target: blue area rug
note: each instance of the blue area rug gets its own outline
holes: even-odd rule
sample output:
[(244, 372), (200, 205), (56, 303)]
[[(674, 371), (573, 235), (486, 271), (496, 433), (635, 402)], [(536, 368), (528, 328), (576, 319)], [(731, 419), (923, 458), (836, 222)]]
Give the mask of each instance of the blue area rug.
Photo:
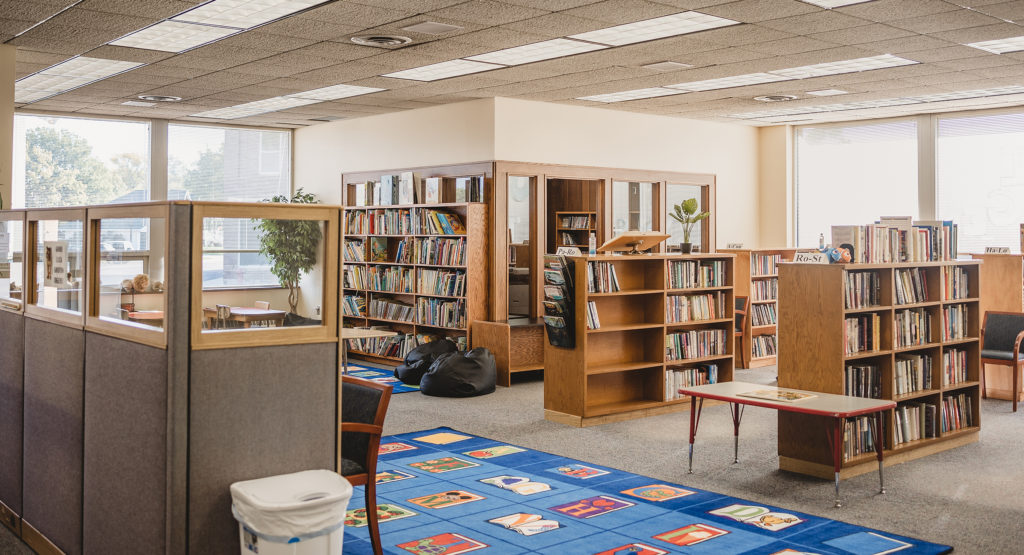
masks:
[(348, 364), (348, 375), (387, 384), (393, 387), (393, 394), (403, 393), (413, 391), (419, 391), (421, 387), (405, 384), (396, 378), (395, 379), (393, 370), (385, 370), (367, 367), (351, 363)]
[[(953, 550), (949, 547), (714, 493), (465, 434), (447, 427), (383, 438), (378, 471), (378, 499), (381, 535), (385, 553), (451, 555), (474, 551), (505, 554), (529, 553), (623, 555), (680, 553), (784, 555), (793, 554), (879, 555), (884, 553), (917, 554), (944, 554)], [(344, 550), (345, 554), (372, 554), (361, 487), (353, 493), (345, 525)]]

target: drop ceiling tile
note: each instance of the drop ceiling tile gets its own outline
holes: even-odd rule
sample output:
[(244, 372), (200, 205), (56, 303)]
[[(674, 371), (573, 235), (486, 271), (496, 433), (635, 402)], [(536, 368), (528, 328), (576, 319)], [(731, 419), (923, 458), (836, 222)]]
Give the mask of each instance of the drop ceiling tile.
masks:
[(998, 78), (1017, 77), (1024, 76), (1024, 64), (1014, 64), (1005, 66), (985, 68), (970, 69), (971, 74), (987, 78)]
[(130, 33), (153, 24), (161, 20), (161, 17), (145, 17), (122, 14), (114, 14), (75, 7), (67, 10), (55, 16), (46, 22), (45, 26), (58, 25), (117, 32), (119, 36)]
[(146, 63), (152, 63), (169, 58), (175, 55), (174, 53), (152, 50), (125, 47), (110, 45), (104, 45), (87, 52), (86, 55), (90, 57)]
[[(942, 87), (949, 87), (964, 82), (978, 81), (979, 76), (968, 72), (950, 72), (941, 74), (913, 77), (908, 77), (907, 80), (922, 85), (936, 85)], [(965, 87), (957, 86), (957, 90)]]
[(914, 52), (923, 50), (943, 48), (953, 46), (955, 43), (924, 35), (914, 35), (912, 36), (880, 41), (858, 44), (857, 47), (870, 52), (874, 55), (881, 53), (901, 55), (908, 52)]
[(820, 10), (811, 13), (763, 21), (758, 24), (762, 26), (786, 32), (797, 34), (811, 34), (866, 25), (869, 21), (841, 13), (834, 10)]
[(204, 58), (213, 59), (234, 65), (254, 61), (280, 53), (271, 49), (233, 46), (223, 40), (206, 45), (171, 58), (171, 60)]
[(314, 41), (335, 40), (345, 38), (349, 35), (361, 31), (360, 27), (346, 24), (340, 21), (329, 21), (309, 19), (294, 17), (289, 17), (258, 27), (259, 31), (272, 34), (308, 39)]
[(122, 83), (134, 85), (143, 85), (149, 88), (156, 86), (163, 86), (184, 81), (178, 76), (163, 76), (144, 74), (135, 71), (131, 71), (104, 80), (105, 83)]
[(387, 90), (382, 92), (398, 91), (415, 86), (421, 82), (410, 80), (405, 80), (389, 78), (378, 76), (373, 76), (369, 77), (348, 81), (345, 84), (386, 89)]
[(597, 3), (603, 0), (501, 0), (505, 3), (520, 6), (553, 11), (561, 11)]
[(897, 27), (924, 34), (997, 24), (1001, 22), (999, 19), (970, 10), (962, 9), (960, 10), (891, 21), (887, 24)]
[(260, 100), (294, 93), (302, 90), (295, 87), (289, 87), (285, 88), (279, 87), (270, 87), (263, 84), (252, 85), (237, 88), (230, 91), (212, 93), (208, 92), (198, 96), (203, 97), (215, 94), (219, 96), (233, 94), (258, 96)]
[[(882, 23), (898, 19), (902, 19), (953, 11), (960, 9), (955, 3), (941, 0), (876, 0), (838, 8), (836, 11)], [(965, 5), (969, 2), (959, 2)]]
[(463, 3), (431, 11), (426, 13), (427, 17), (437, 17), (448, 18), (487, 25), (499, 25), (531, 18), (546, 14), (549, 10), (524, 7), (488, 0), (471, 0)]
[(515, 66), (488, 72), (488, 76), (510, 82), (526, 82), (534, 80), (563, 75), (565, 72), (538, 67), (534, 64), (525, 64), (527, 65)]
[[(230, 48), (251, 49), (256, 53), (271, 52), (284, 52), (311, 45), (318, 41), (310, 39), (271, 34), (260, 30), (252, 30), (233, 35), (217, 41), (216, 45), (221, 47)], [(215, 45), (199, 48), (200, 51)]]
[[(488, 28), (490, 25), (442, 17), (422, 15), (417, 15), (401, 19), (377, 27), (360, 30), (357, 35), (383, 34), (407, 36), (417, 43), (451, 38), (464, 34)], [(419, 33), (402, 28), (430, 21), (461, 27), (439, 35), (435, 34)], [(348, 40), (347, 36), (344, 40)]]
[(365, 62), (361, 60), (357, 60), (304, 72), (294, 75), (295, 78), (323, 82), (327, 84), (347, 83), (359, 79), (377, 76), (390, 72), (386, 67)]
[(747, 45), (743, 49), (763, 54), (772, 55), (785, 55), (834, 48), (838, 46), (837, 44), (804, 37), (795, 37), (774, 41), (770, 41)]
[(491, 87), (507, 84), (507, 82), (501, 80), (485, 77), (486, 74), (475, 74), (420, 84), (408, 90), (426, 96), (432, 96), (442, 94), (449, 94), (467, 90)]
[(32, 74), (42, 70), (53, 64), (40, 64), (21, 62), (16, 62), (15, 67), (15, 79), (21, 79), (21, 78)]
[(386, 51), (383, 49), (358, 45), (351, 43), (326, 41), (295, 49), (288, 53), (296, 57), (303, 57), (308, 56), (323, 59), (333, 60), (335, 63), (355, 60), (377, 55)]
[(752, 60), (763, 59), (772, 57), (772, 55), (766, 53), (756, 52), (750, 50), (735, 48), (726, 48), (709, 51), (682, 55), (676, 57), (675, 60), (684, 63), (698, 67), (722, 65)]
[(875, 23), (866, 25), (811, 34), (810, 37), (820, 40), (849, 45), (857, 45), (894, 39), (911, 36), (913, 33), (904, 29), (900, 29), (887, 25)]
[(563, 13), (550, 13), (536, 17), (506, 24), (501, 27), (509, 29), (545, 35), (552, 39), (608, 27), (607, 22), (575, 16)]
[(970, 70), (999, 67), (1013, 65), (1017, 65), (1021, 62), (1004, 56), (992, 55), (979, 57), (956, 59), (931, 63), (930, 65), (944, 68), (950, 70)]
[(413, 54), (434, 57), (438, 57), (444, 60), (448, 60), (486, 53), (494, 51), (494, 47), (468, 43), (459, 41), (457, 37), (452, 39), (436, 40), (430, 42), (403, 47), (399, 51), (406, 54)]
[(981, 50), (964, 46), (949, 46), (927, 50), (908, 52), (903, 54), (904, 57), (925, 63), (971, 58), (988, 58), (994, 55)]
[(708, 30), (694, 34), (655, 41), (651, 44), (659, 46), (668, 40), (678, 40), (687, 39), (693, 41), (701, 41), (722, 46), (740, 46), (790, 38), (797, 35), (753, 24), (735, 25)]
[(15, 19), (36, 22), (38, 22), (52, 16), (60, 11), (61, 7), (28, 1), (8, 0), (3, 3), (3, 17), (6, 19)]
[(16, 46), (20, 49), (29, 49), (44, 52), (64, 55), (65, 59), (96, 47), (103, 43), (90, 40), (83, 40), (80, 38), (76, 40), (63, 40), (59, 41), (51, 39), (32, 38), (26, 35), (13, 38), (5, 43)]
[(1021, 36), (1024, 32), (1020, 26), (1011, 23), (1001, 22), (991, 25), (978, 26), (964, 29), (958, 29), (932, 33), (933, 37), (949, 41), (955, 43), (963, 44)]
[(743, 0), (719, 5), (692, 9), (700, 12), (748, 23), (808, 14), (821, 11), (819, 7), (795, 0)]
[(84, 46), (90, 48), (97, 47), (120, 37), (123, 33), (116, 31), (89, 29), (72, 26), (45, 23), (36, 27), (9, 42), (16, 46), (43, 49), (36, 45), (43, 44), (49, 44), (55, 47), (45, 50), (58, 51), (58, 47), (74, 44), (78, 49)]
[(67, 56), (62, 55), (49, 52), (40, 51), (28, 48), (18, 48), (16, 51), (16, 61), (19, 62), (46, 64), (48, 66), (67, 60)]
[[(199, 103), (208, 108), (216, 108), (232, 106), (240, 104), (268, 99), (266, 95), (238, 92), (238, 90), (231, 90), (203, 96), (194, 100), (194, 102)], [(193, 111), (189, 113), (195, 113), (198, 111)]]
[(138, 92), (152, 95), (171, 96), (177, 96), (186, 99), (195, 98), (209, 95), (220, 91), (221, 90), (204, 87), (192, 87), (188, 86), (188, 81), (178, 83), (169, 85), (150, 88)]
[[(253, 75), (260, 75), (269, 78), (286, 77), (293, 74), (312, 69), (312, 67), (298, 67), (290, 65), (266, 63), (262, 61), (258, 61), (234, 66), (230, 70)], [(325, 65), (331, 64), (332, 62), (324, 60)]]
[(232, 89), (264, 82), (269, 80), (264, 76), (224, 71), (217, 72), (198, 77), (179, 83), (187, 87), (204, 88), (222, 90)]
[(195, 67), (187, 68), (178, 66), (170, 65), (166, 61), (162, 61), (132, 70), (132, 73), (143, 75), (150, 75), (172, 77), (176, 77), (181, 80), (197, 77), (211, 72), (209, 70)]
[(410, 51), (404, 50), (389, 51), (360, 60), (368, 63), (375, 64), (388, 69), (385, 73), (424, 66), (447, 61), (452, 58), (443, 56), (422, 54), (415, 51)]
[(504, 28), (500, 26), (465, 34), (459, 36), (457, 41), (485, 46), (493, 50), (518, 46), (550, 39), (546, 35), (525, 32)]
[(183, 68), (201, 70), (205, 73), (226, 69), (243, 63), (244, 60), (240, 60), (226, 59), (214, 57), (202, 57), (189, 53), (191, 54), (179, 55), (157, 63), (165, 67)]
[(162, 19), (170, 17), (204, 2), (205, 0), (147, 0), (143, 2), (136, 0), (88, 0), (86, 6), (91, 10), (115, 14), (129, 15)]
[(1016, 21), (1024, 20), (1024, 2), (1018, 1), (1003, 2), (994, 3), (978, 7), (972, 6), (976, 11), (1005, 20)]
[[(376, 7), (379, 8), (390, 9), (409, 10), (413, 7), (408, 0), (350, 0), (350, 3)], [(417, 0), (414, 7), (416, 11), (426, 11), (435, 10), (462, 3), (466, 0)], [(510, 4), (516, 2), (506, 2)]]
[(9, 19), (5, 17), (0, 18), (0, 33), (12, 38), (16, 35), (24, 31), (34, 25), (37, 22), (33, 21), (16, 19)]

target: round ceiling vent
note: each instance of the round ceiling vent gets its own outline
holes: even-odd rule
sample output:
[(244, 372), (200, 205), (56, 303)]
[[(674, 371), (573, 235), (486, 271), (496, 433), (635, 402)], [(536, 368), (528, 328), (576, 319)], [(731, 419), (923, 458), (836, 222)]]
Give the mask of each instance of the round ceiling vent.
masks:
[(794, 100), (799, 98), (794, 95), (783, 95), (769, 95), (754, 97), (754, 100), (764, 102), (778, 102), (789, 101)]
[(349, 39), (354, 43), (368, 46), (385, 47), (398, 46), (410, 43), (412, 39), (408, 37), (395, 35), (369, 35), (367, 36), (356, 36)]
[(174, 96), (160, 95), (139, 95), (138, 98), (142, 100), (154, 102), (177, 102), (182, 100), (181, 97)]

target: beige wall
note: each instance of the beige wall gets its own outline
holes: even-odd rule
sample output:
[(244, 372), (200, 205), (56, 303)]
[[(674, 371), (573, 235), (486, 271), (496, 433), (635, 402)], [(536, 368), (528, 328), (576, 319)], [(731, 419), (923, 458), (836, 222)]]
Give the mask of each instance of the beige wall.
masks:
[(15, 66), (15, 57), (16, 47), (9, 45), (0, 45), (0, 193), (3, 199), (3, 208), (9, 208), (12, 196), (12, 166), (13, 144), (14, 92)]
[(791, 126), (759, 127), (759, 140), (758, 159), (760, 191), (759, 222), (760, 247), (769, 248), (777, 248), (788, 247), (794, 244), (793, 231), (793, 190), (791, 186), (793, 174), (793, 135)]

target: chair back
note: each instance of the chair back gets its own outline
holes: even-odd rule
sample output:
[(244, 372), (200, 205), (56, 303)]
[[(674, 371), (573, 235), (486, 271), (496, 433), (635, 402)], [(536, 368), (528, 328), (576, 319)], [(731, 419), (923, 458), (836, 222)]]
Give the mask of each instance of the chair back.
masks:
[(983, 350), (1013, 352), (1018, 335), (1024, 330), (1024, 313), (1006, 312), (986, 311), (983, 326)]
[(748, 296), (735, 296), (735, 303), (734, 311), (735, 319), (735, 323), (734, 332), (737, 334), (742, 334), (745, 328), (748, 311)]
[[(363, 424), (381, 427), (384, 422), (392, 391), (392, 386), (350, 376), (342, 375), (342, 395), (341, 420), (344, 429), (344, 424)], [(375, 466), (381, 433), (349, 432), (342, 430), (342, 457), (358, 462), (371, 472)]]
[(268, 301), (255, 301), (254, 303), (254, 307), (258, 309), (265, 310), (269, 310), (270, 308), (270, 302)]

